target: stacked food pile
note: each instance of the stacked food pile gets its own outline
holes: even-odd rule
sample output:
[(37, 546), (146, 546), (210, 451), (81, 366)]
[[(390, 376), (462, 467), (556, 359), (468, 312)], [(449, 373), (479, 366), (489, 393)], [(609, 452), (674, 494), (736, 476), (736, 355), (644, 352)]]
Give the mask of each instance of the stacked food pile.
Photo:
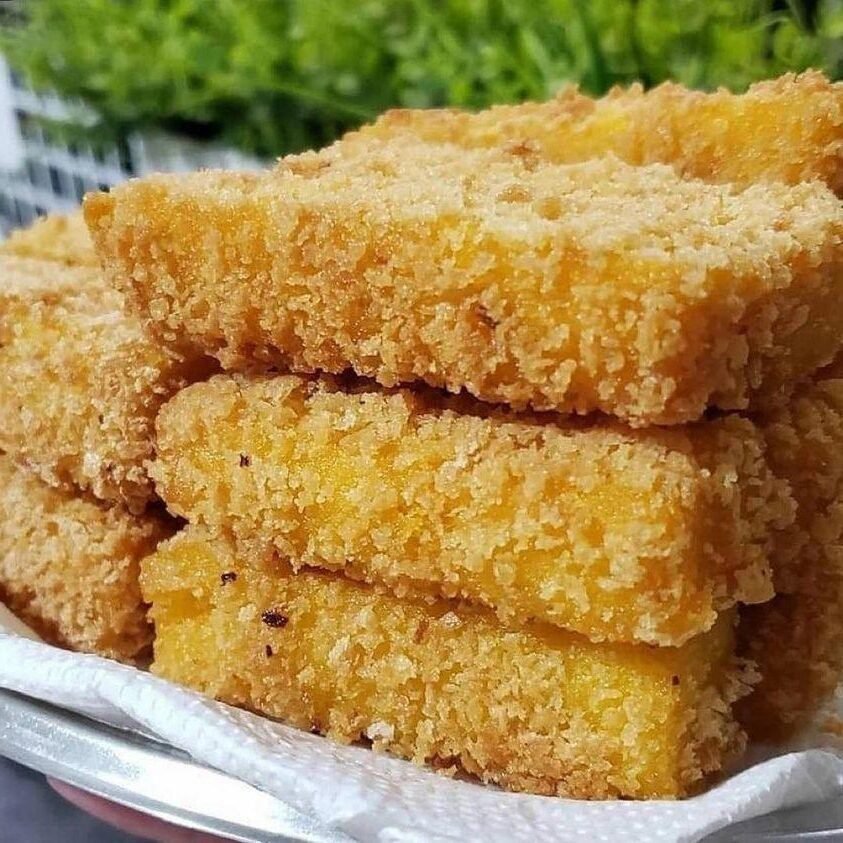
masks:
[(139, 586), (139, 561), (176, 529), (158, 503), (145, 464), (153, 455), (154, 420), (160, 406), (187, 382), (210, 373), (210, 363), (172, 353), (146, 335), (140, 320), (126, 311), (121, 295), (104, 280), (81, 216), (47, 219), (0, 244), (0, 519), (0, 598), (50, 641), (134, 663), (148, 661), (152, 634)]
[[(156, 629), (154, 671), (222, 699), (344, 741), (360, 740), (447, 771), (463, 770), (515, 790), (589, 797), (675, 797), (692, 792), (740, 752), (750, 734), (780, 736), (806, 719), (836, 684), (841, 667), (843, 378), (833, 362), (843, 346), (843, 87), (808, 73), (756, 86), (744, 95), (692, 93), (677, 87), (617, 92), (597, 102), (568, 91), (550, 103), (496, 108), (483, 113), (397, 112), (317, 153), (290, 157), (265, 174), (214, 172), (147, 178), (86, 199), (85, 216), (105, 272), (58, 265), (73, 249), (38, 252), (36, 231), (20, 236), (5, 273), (28, 272), (4, 305), (2, 364), (5, 421), (0, 447), (43, 479), (146, 512), (85, 504), (150, 526), (152, 490), (188, 525), (142, 562), (141, 583)], [(47, 536), (13, 524), (1, 579), (9, 593), (27, 598), (30, 614), (71, 606), (80, 596), (54, 591), (61, 563), (50, 567), (47, 599), (20, 574), (24, 553), (46, 555)], [(79, 506), (80, 496), (38, 488)], [(225, 372), (209, 378), (211, 356)]]

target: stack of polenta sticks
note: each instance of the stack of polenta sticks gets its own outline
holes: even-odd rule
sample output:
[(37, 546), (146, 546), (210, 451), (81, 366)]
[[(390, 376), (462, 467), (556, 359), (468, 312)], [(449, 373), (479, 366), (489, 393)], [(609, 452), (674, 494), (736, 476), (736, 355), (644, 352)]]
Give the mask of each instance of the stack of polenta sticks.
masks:
[[(126, 362), (112, 392), (146, 396), (135, 451), (157, 449), (106, 473), (156, 494), (189, 525), (142, 562), (142, 587), (156, 627), (154, 671), (204, 692), (344, 741), (360, 740), (450, 772), (461, 769), (511, 789), (594, 798), (681, 796), (696, 790), (742, 749), (747, 735), (780, 735), (800, 722), (837, 682), (840, 647), (843, 382), (832, 364), (843, 342), (843, 90), (814, 73), (757, 85), (745, 95), (691, 93), (675, 86), (615, 93), (596, 102), (569, 91), (550, 103), (497, 108), (473, 116), (457, 112), (394, 112), (321, 152), (289, 157), (264, 175), (213, 172), (139, 180), (86, 200), (85, 216), (114, 297), (112, 325), (145, 324), (144, 345), (177, 364), (179, 384)], [(76, 460), (27, 430), (54, 424), (35, 377), (14, 391), (18, 413), (0, 447), (50, 481), (67, 481), (102, 497), (103, 475), (90, 469), (96, 449), (77, 437)], [(226, 370), (206, 381), (208, 354)], [(2, 361), (3, 378), (16, 380), (15, 364)], [(35, 313), (37, 297), (16, 306)], [(88, 345), (76, 368), (90, 366)]]
[(209, 371), (208, 362), (189, 361), (148, 339), (138, 318), (125, 312), (122, 297), (105, 282), (81, 216), (50, 218), (0, 244), (0, 514), (0, 598), (49, 640), (76, 649), (95, 652), (129, 662), (148, 661), (152, 633), (139, 587), (139, 561), (175, 530), (169, 519), (153, 504), (155, 494), (144, 464), (152, 455), (154, 418), (160, 405), (193, 378)]

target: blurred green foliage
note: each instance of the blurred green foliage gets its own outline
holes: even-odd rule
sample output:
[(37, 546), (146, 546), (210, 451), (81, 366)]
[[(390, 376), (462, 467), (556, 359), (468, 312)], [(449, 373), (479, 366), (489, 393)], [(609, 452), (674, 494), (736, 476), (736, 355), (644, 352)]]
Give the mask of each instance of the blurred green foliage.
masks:
[(744, 89), (751, 81), (813, 66), (838, 79), (843, 69), (843, 0), (487, 0), (121, 0), (28, 0), (3, 16), (0, 45), (12, 63), (36, 86), (85, 100), (101, 117), (100, 132), (122, 133), (155, 126), (220, 140), (258, 154), (271, 155), (321, 144), (388, 107), (452, 105), (471, 107), (550, 96), (567, 81), (576, 81), (587, 91), (599, 95), (612, 85), (639, 79), (650, 86), (669, 77), (695, 87)]

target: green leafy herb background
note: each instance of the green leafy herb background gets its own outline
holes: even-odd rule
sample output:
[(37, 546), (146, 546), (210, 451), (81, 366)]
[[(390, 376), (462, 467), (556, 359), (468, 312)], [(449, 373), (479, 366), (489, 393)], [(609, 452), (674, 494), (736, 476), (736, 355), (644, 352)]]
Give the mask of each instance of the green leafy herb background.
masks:
[(493, 103), (547, 98), (567, 82), (576, 82), (593, 95), (637, 79), (649, 86), (670, 78), (705, 90), (722, 85), (739, 91), (755, 80), (815, 66), (838, 79), (843, 68), (843, 0), (761, 2), (755, 0), (451, 0), (144, 0), (20, 0), (0, 12), (0, 46), (11, 62), (33, 85), (87, 101), (101, 118), (96, 132), (118, 137), (133, 130), (159, 127), (217, 140), (260, 155), (275, 155), (324, 143), (387, 108), (450, 105), (477, 108)]

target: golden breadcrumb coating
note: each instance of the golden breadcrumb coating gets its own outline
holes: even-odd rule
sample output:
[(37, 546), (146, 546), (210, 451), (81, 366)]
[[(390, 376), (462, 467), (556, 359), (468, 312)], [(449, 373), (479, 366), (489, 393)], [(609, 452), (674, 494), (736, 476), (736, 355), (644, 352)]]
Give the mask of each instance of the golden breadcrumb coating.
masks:
[(152, 630), (147, 622), (138, 579), (140, 559), (154, 551), (159, 541), (172, 535), (173, 530), (161, 515), (134, 516), (118, 505), (108, 506), (47, 486), (27, 471), (14, 465), (8, 456), (0, 455), (0, 597), (11, 609), (52, 643), (129, 662), (143, 656), (152, 640)]
[(57, 486), (74, 485), (104, 499), (122, 501), (138, 512), (155, 496), (144, 464), (153, 454), (154, 418), (160, 405), (184, 384), (209, 371), (208, 361), (186, 360), (148, 337), (136, 316), (126, 314), (121, 295), (109, 287), (98, 268), (64, 266), (55, 262), (0, 255), (0, 448), (35, 471), (44, 481)]
[(495, 608), (504, 621), (541, 620), (580, 632), (591, 639), (677, 644), (712, 626), (718, 613), (738, 601), (757, 602), (772, 597), (768, 557), (771, 529), (793, 520), (789, 490), (766, 468), (760, 436), (748, 420), (732, 417), (683, 429), (634, 431), (607, 424), (590, 428), (490, 411), (483, 415), (461, 414), (407, 390), (388, 395), (370, 386), (348, 394), (329, 381), (311, 381), (297, 376), (253, 377), (223, 375), (185, 389), (163, 407), (157, 421), (157, 460), (150, 470), (169, 509), (193, 523), (231, 532), (245, 561), (275, 553), (295, 565), (341, 569), (354, 578), (386, 584), (400, 595), (413, 591), (467, 599)]
[(754, 741), (782, 742), (791, 738), (802, 728), (813, 724), (821, 708), (833, 695), (843, 679), (843, 591), (839, 575), (829, 577), (826, 591), (814, 594), (778, 594), (771, 603), (741, 608), (739, 652), (757, 665), (761, 680), (754, 692), (737, 707), (738, 718)]
[(260, 175), (214, 172), (136, 180), (86, 200), (86, 217), (105, 268), (164, 340), (216, 354), (228, 369), (266, 361), (301, 371), (355, 371), (388, 386), (420, 379), (455, 392), (463, 387), (480, 399), (565, 412), (605, 411), (638, 424), (696, 420), (709, 403), (725, 409), (745, 407), (751, 398), (771, 398), (833, 358), (843, 342), (843, 208), (823, 184), (758, 184), (745, 189), (682, 180), (667, 166), (631, 167), (613, 158), (561, 167), (518, 152), (458, 149), (401, 139), (373, 144), (366, 154), (343, 155), (342, 146), (283, 160), (276, 171)]
[(731, 702), (746, 693), (753, 673), (732, 657), (732, 615), (722, 618), (715, 629), (679, 648), (594, 644), (577, 635), (541, 624), (516, 630), (502, 627), (488, 614), (450, 603), (401, 600), (335, 574), (307, 570), (295, 575), (282, 563), (244, 563), (227, 542), (190, 527), (143, 563), (142, 584), (156, 627), (154, 672), (233, 704), (243, 706), (346, 743), (368, 738), (376, 748), (451, 771), (459, 768), (510, 789), (582, 797), (677, 797), (699, 788), (704, 778), (742, 748), (745, 741), (731, 714)]
[(53, 260), (70, 265), (98, 267), (99, 262), (93, 247), (82, 213), (78, 211), (67, 215), (56, 214), (41, 218), (30, 227), (12, 232), (8, 239), (0, 243), (0, 254), (45, 260)]
[(761, 739), (777, 739), (789, 736), (807, 722), (843, 679), (843, 380), (833, 377), (839, 374), (840, 364), (831, 367), (815, 384), (802, 388), (789, 405), (763, 419), (768, 458), (775, 473), (789, 481), (797, 506), (795, 525), (777, 535), (772, 560), (777, 596), (771, 603), (742, 610), (740, 649), (759, 664), (763, 680), (756, 693), (741, 706), (741, 716), (752, 736)]
[(818, 593), (824, 591), (830, 574), (843, 576), (843, 418), (843, 381), (837, 374), (834, 366), (813, 383), (802, 387), (787, 405), (758, 419), (767, 443), (767, 458), (774, 472), (789, 482), (798, 508), (794, 525), (775, 539), (773, 560), (776, 591), (787, 593)]
[(843, 194), (843, 83), (831, 83), (821, 72), (811, 71), (753, 84), (745, 94), (737, 95), (723, 89), (708, 94), (668, 82), (645, 93), (638, 83), (627, 89), (615, 88), (605, 97), (595, 101), (569, 86), (548, 102), (495, 107), (473, 114), (452, 110), (398, 110), (386, 112), (375, 123), (345, 137), (342, 143), (353, 144), (408, 135), (430, 142), (453, 143), (466, 148), (520, 145), (555, 163), (573, 163), (612, 153), (633, 165), (660, 163), (673, 165), (681, 175), (714, 182), (733, 182), (746, 185), (765, 180), (779, 180), (793, 184), (819, 178), (839, 195)]

